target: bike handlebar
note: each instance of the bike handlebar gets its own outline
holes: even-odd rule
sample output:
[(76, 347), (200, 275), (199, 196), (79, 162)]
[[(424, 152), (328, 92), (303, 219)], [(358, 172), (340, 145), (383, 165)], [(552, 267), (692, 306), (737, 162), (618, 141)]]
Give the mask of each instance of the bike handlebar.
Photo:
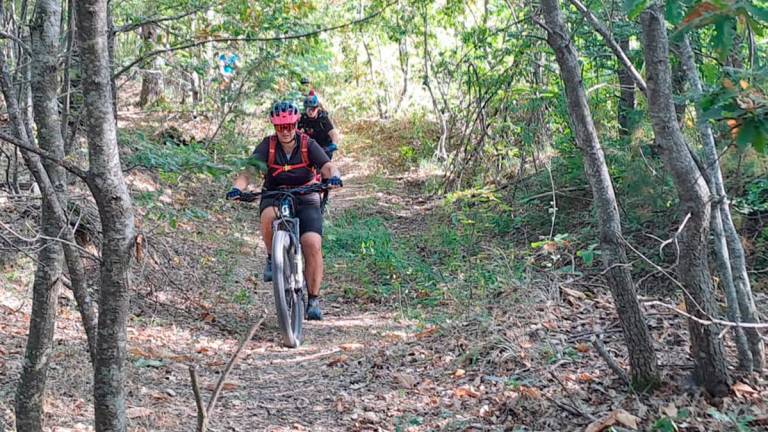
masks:
[(247, 202), (255, 201), (259, 196), (263, 196), (296, 195), (303, 195), (311, 193), (316, 193), (328, 191), (333, 188), (328, 183), (323, 182), (321, 183), (315, 183), (290, 189), (286, 189), (255, 192), (241, 192), (238, 198), (240, 201)]

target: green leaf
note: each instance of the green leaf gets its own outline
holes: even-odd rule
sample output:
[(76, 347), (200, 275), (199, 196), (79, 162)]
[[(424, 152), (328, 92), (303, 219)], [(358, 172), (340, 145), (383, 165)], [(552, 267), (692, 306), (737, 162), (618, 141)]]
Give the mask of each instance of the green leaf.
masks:
[(667, 21), (673, 25), (677, 25), (681, 22), (684, 16), (684, 6), (680, 0), (667, 0), (665, 8), (665, 17)]
[(677, 426), (672, 419), (667, 417), (663, 417), (655, 422), (652, 427), (652, 431), (657, 432), (676, 432), (679, 430)]
[[(760, 146), (761, 148), (764, 144), (759, 124), (754, 119), (748, 118), (749, 119), (744, 119), (742, 124), (739, 128), (738, 134), (736, 139), (736, 143), (742, 151), (750, 145)], [(759, 141), (758, 145), (754, 144)]]
[(722, 413), (715, 408), (714, 407), (710, 407), (707, 411), (707, 415), (708, 414), (716, 420), (722, 423), (728, 423), (728, 424), (732, 423), (732, 420), (727, 415)]
[(722, 16), (717, 18), (714, 24), (715, 26), (715, 33), (713, 39), (715, 44), (715, 48), (719, 55), (721, 61), (724, 61), (730, 53), (736, 36), (736, 20), (734, 17)]
[(746, 3), (746, 8), (750, 15), (757, 20), (762, 22), (764, 24), (768, 24), (768, 8), (760, 6), (753, 4), (755, 3), (751, 1)]
[(649, 0), (625, 0), (624, 4), (624, 8), (627, 13), (629, 19), (632, 20), (636, 19), (639, 15), (647, 6)]

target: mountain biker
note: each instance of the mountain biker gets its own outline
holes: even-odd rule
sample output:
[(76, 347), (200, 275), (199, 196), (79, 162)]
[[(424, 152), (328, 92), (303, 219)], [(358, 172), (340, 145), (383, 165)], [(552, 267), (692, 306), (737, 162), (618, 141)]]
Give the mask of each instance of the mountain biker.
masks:
[(333, 152), (337, 150), (340, 142), (340, 136), (330, 119), (327, 112), (320, 103), (318, 96), (317, 96), (312, 89), (304, 100), (305, 113), (301, 117), (298, 128), (311, 137), (321, 146), (330, 159), (332, 159)]
[[(270, 119), (275, 129), (276, 133), (263, 139), (253, 152), (252, 157), (267, 164), (263, 190), (273, 190), (284, 188), (293, 188), (307, 184), (317, 182), (315, 171), (320, 172), (322, 178), (333, 188), (342, 186), (339, 169), (330, 160), (316, 141), (297, 130), (297, 123), (300, 117), (298, 108), (291, 101), (281, 101), (273, 105), (270, 114)], [(319, 297), (323, 274), (322, 239), (323, 218), (320, 207), (320, 198), (318, 193), (296, 196), (296, 215), (299, 219), (301, 247), (306, 264), (304, 273), (308, 288), (309, 300), (307, 306), (307, 319), (312, 320), (322, 320)], [(264, 274), (264, 282), (272, 281), (272, 223), (278, 214), (274, 197), (262, 197), (260, 207), (260, 216), (262, 234), (268, 254)], [(238, 199), (242, 191), (250, 184), (253, 170), (245, 170), (235, 178), (232, 189), (227, 193), (227, 199)]]
[(300, 80), (300, 87), (299, 87), (302, 97), (306, 97), (312, 89), (312, 85), (310, 79), (307, 77), (302, 77)]

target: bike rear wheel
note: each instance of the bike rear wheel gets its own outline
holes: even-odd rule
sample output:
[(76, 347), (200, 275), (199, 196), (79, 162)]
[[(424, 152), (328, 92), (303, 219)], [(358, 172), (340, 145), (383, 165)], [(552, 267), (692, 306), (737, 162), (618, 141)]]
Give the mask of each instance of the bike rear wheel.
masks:
[(278, 322), (283, 338), (283, 343), (286, 347), (295, 348), (301, 344), (303, 337), (302, 329), (304, 314), (304, 298), (302, 290), (294, 290), (290, 288), (293, 272), (299, 270), (294, 268), (294, 256), (295, 250), (292, 246), (290, 232), (279, 230), (274, 233), (272, 246), (273, 272), (273, 288)]

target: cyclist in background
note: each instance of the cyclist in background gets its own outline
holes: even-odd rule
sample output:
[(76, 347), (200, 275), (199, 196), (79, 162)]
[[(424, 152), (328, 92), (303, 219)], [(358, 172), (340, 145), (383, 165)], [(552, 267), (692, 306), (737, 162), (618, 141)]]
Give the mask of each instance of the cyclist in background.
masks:
[[(299, 110), (292, 102), (282, 101), (273, 105), (270, 114), (270, 119), (277, 133), (264, 138), (254, 151), (252, 157), (267, 165), (263, 189), (267, 191), (283, 188), (292, 188), (316, 182), (316, 173), (319, 172), (322, 178), (332, 187), (339, 187), (342, 183), (339, 170), (330, 160), (318, 143), (307, 135), (297, 130), (297, 123), (300, 117)], [(323, 218), (320, 207), (320, 197), (318, 193), (296, 196), (296, 215), (299, 220), (301, 247), (306, 264), (304, 274), (308, 289), (307, 320), (322, 320), (322, 315), (319, 298), (323, 272), (322, 240)], [(262, 234), (268, 254), (264, 274), (264, 281), (272, 281), (272, 223), (278, 215), (275, 200), (271, 197), (262, 197), (260, 205), (260, 216)], [(232, 189), (227, 193), (227, 199), (237, 199), (245, 188), (252, 182), (253, 169), (242, 171), (234, 180)]]
[(331, 160), (333, 152), (337, 150), (340, 142), (340, 136), (338, 132), (335, 128), (327, 112), (320, 103), (317, 94), (312, 89), (304, 100), (305, 113), (301, 116), (298, 126), (298, 128), (311, 137), (321, 146)]

